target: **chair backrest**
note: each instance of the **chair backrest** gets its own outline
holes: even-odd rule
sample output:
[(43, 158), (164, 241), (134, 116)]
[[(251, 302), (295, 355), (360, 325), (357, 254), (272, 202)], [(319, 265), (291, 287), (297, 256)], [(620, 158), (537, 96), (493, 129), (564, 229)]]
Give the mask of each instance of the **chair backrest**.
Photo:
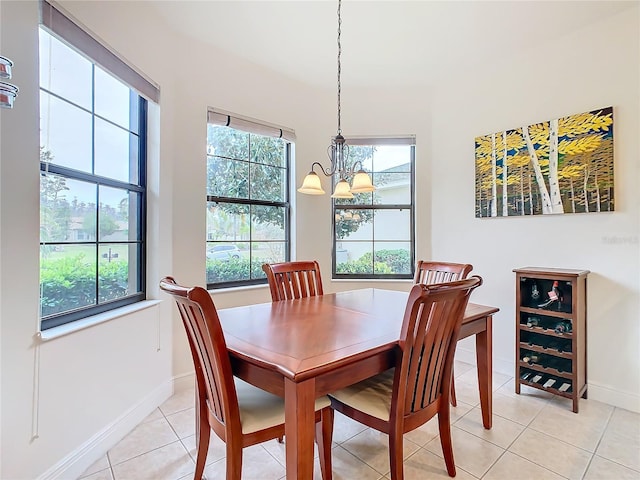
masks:
[(394, 398), (392, 402), (392, 417), (399, 414), (406, 417), (434, 405), (439, 400), (449, 402), (451, 375), (456, 345), (463, 317), (471, 292), (483, 282), (478, 275), (465, 280), (431, 285), (419, 284), (414, 285), (409, 296), (404, 316), (399, 345), (402, 354), (399, 360), (401, 368), (396, 368), (394, 383)]
[(271, 296), (273, 301), (287, 300), (319, 295), (323, 294), (322, 280), (319, 265), (317, 261), (296, 261), (294, 262), (285, 262), (279, 263), (265, 264), (261, 267), (266, 274), (270, 288)]
[(450, 282), (465, 279), (474, 267), (469, 264), (465, 264), (445, 262), (430, 262), (419, 260), (417, 264), (414, 280), (414, 283), (430, 284)]
[(216, 308), (210, 295), (202, 286), (189, 288), (178, 285), (172, 277), (164, 277), (160, 283), (160, 288), (174, 297), (187, 334), (196, 373), (199, 401), (207, 404), (217, 423), (211, 426), (222, 439), (226, 440), (230, 432), (241, 432), (240, 416), (236, 391), (229, 356)]

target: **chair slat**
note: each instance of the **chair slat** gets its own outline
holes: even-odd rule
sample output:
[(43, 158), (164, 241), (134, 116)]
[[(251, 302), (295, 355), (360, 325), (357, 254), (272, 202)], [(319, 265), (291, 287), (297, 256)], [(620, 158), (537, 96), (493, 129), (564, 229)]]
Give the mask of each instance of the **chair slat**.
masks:
[(465, 279), (474, 267), (470, 264), (466, 264), (446, 262), (431, 262), (420, 260), (417, 264), (414, 279), (414, 283), (430, 284), (443, 283)]
[(262, 268), (266, 275), (270, 288), (272, 301), (288, 300), (319, 295), (323, 294), (322, 282), (319, 265), (317, 261), (299, 261), (295, 262), (287, 262), (268, 264), (264, 264)]

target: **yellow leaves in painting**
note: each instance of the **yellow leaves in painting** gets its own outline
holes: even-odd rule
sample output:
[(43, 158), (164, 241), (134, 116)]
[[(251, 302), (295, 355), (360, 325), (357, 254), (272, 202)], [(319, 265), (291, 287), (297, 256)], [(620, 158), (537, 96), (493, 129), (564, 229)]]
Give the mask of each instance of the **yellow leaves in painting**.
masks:
[(558, 172), (558, 179), (574, 179), (581, 178), (586, 167), (588, 166), (585, 164), (574, 164), (572, 165), (568, 165)]
[(593, 131), (597, 132), (599, 131), (604, 132), (608, 131), (610, 127), (613, 123), (612, 114), (601, 116), (601, 111), (595, 114), (589, 113), (584, 113), (562, 118), (559, 121), (558, 133), (559, 137), (567, 136), (568, 137), (576, 137)]
[(530, 137), (533, 143), (541, 145), (548, 144), (549, 138), (549, 123), (547, 122), (530, 125), (528, 129)]
[(602, 139), (601, 135), (590, 135), (570, 140), (563, 140), (559, 143), (558, 148), (559, 153), (566, 155), (577, 155), (577, 154), (595, 151), (602, 143)]

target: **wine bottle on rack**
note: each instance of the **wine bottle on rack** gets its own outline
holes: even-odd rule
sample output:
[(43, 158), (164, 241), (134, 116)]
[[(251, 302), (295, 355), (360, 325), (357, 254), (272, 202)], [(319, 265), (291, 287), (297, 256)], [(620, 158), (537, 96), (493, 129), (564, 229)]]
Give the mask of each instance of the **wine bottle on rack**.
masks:
[(530, 352), (524, 352), (522, 359), (523, 362), (530, 364), (538, 363), (540, 359), (539, 355), (534, 352), (528, 351)]
[(528, 316), (527, 319), (526, 326), (529, 327), (536, 327), (540, 326), (540, 318), (538, 317), (532, 316)]
[(526, 371), (520, 375), (520, 377), (522, 380), (526, 380), (529, 379), (530, 376), (531, 378), (532, 372), (530, 372)]
[(562, 392), (566, 392), (569, 393), (573, 390), (572, 389), (571, 383), (567, 382), (564, 382), (560, 387), (559, 385), (558, 390)]
[(560, 320), (554, 327), (554, 332), (560, 334), (568, 333), (572, 332), (572, 324), (570, 320)]
[(533, 282), (531, 290), (531, 299), (535, 301), (538, 301), (540, 297), (540, 292), (538, 288), (538, 286), (536, 282)]
[(538, 307), (543, 309), (550, 308), (553, 304), (557, 302), (557, 309), (561, 311), (562, 301), (562, 294), (559, 288), (559, 282), (554, 280), (551, 291), (547, 293), (549, 298), (547, 301), (537, 305)]

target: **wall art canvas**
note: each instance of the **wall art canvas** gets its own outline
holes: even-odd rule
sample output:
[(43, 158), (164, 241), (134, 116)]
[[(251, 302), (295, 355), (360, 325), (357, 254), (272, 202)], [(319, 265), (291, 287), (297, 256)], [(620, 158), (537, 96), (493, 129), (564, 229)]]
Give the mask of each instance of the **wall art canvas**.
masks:
[(475, 214), (477, 218), (614, 211), (613, 115), (613, 107), (608, 107), (592, 111), (477, 137), (475, 143), (476, 178), (475, 183)]

